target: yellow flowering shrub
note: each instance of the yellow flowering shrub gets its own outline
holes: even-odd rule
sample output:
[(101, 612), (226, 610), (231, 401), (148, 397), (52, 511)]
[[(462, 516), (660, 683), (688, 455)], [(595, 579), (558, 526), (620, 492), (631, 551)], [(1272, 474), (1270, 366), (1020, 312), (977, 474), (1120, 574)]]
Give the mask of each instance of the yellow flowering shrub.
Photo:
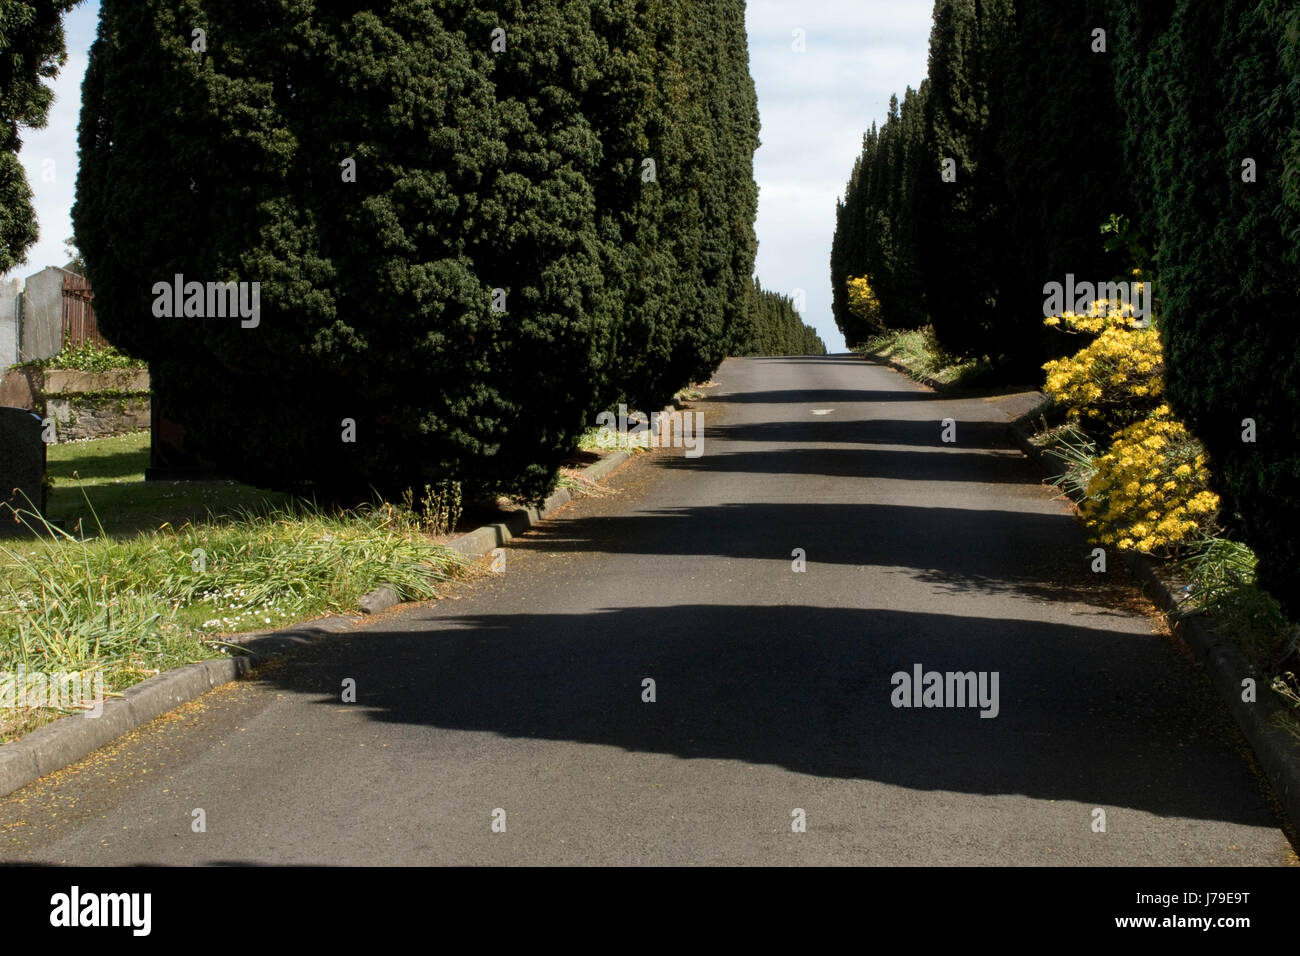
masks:
[(1067, 332), (1096, 334), (1110, 328), (1135, 328), (1141, 320), (1136, 316), (1133, 305), (1116, 300), (1106, 299), (1095, 299), (1086, 313), (1079, 313), (1068, 311), (1044, 319), (1044, 324)]
[(846, 282), (850, 311), (877, 329), (884, 329), (879, 299), (869, 283), (868, 276), (849, 277)]
[(1203, 449), (1171, 412), (1163, 403), (1149, 417), (1118, 431), (1109, 450), (1094, 459), (1095, 472), (1087, 487), (1087, 497), (1080, 507), (1081, 516), (1099, 544), (1146, 552), (1168, 549), (1196, 538), (1214, 524), (1219, 504), (1218, 496), (1208, 489), (1209, 478)]
[(1164, 367), (1161, 343), (1156, 329), (1129, 329), (1116, 323), (1105, 327), (1093, 342), (1072, 356), (1044, 364), (1046, 375), (1044, 391), (1058, 403), (1065, 406), (1070, 419), (1109, 432), (1147, 416), (1162, 398), (1164, 391), (1163, 373)]

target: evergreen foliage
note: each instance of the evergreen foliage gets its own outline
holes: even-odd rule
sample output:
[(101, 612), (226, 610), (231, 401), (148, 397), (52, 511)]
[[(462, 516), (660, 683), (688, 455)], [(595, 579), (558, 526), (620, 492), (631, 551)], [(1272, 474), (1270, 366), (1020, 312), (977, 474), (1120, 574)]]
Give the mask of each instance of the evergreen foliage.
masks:
[[(936, 0), (927, 77), (911, 101), (892, 101), (883, 125), (868, 132), (838, 209), (831, 264), (836, 322), (852, 345), (867, 336), (868, 324), (850, 308), (850, 279), (861, 276), (877, 295), (884, 328), (906, 328), (927, 316), (943, 349), (957, 356), (989, 359), (1005, 379), (1024, 382), (1073, 346), (1043, 324), (1046, 282), (1154, 281), (1155, 318), (1165, 359), (1165, 388), (1173, 411), (1205, 447), (1222, 517), (1258, 555), (1260, 581), (1300, 615), (1300, 450), (1300, 229), (1300, 10), (1285, 0), (1013, 0)], [(939, 175), (944, 158), (954, 159), (955, 181)], [(1256, 441), (1243, 440), (1249, 418), (1255, 424)], [(919, 102), (920, 129), (908, 123)]]
[[(347, 6), (290, 0), (104, 0), (83, 94), (81, 161), (74, 221), (104, 331), (115, 343), (150, 362), (160, 412), (184, 428), (185, 451), (244, 481), (342, 498), (389, 495), (454, 476), (474, 490), (535, 498), (544, 494), (596, 411), (622, 398), (649, 407), (711, 371), (748, 333), (756, 199), (751, 163), (759, 129), (740, 0), (407, 1)], [(260, 320), (251, 328), (237, 318), (157, 316), (155, 286), (177, 275), (189, 282), (260, 282)]]
[(76, 5), (79, 0), (0, 0), (0, 275), (24, 263), (27, 252), (40, 236), (25, 171), (18, 158), (21, 142), (19, 128), (39, 129), (45, 127), (53, 94), (46, 81), (55, 77), (67, 58), (62, 21), (62, 16)]
[(804, 323), (791, 298), (763, 288), (758, 280), (753, 279), (747, 298), (747, 306), (754, 331), (753, 338), (736, 354), (770, 356), (801, 355), (825, 355), (827, 351), (824, 343), (812, 327)]

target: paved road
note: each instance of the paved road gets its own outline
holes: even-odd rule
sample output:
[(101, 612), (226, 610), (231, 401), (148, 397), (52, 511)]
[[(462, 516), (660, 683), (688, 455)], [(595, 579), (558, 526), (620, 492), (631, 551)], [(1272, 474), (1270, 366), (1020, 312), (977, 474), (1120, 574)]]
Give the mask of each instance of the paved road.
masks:
[[(388, 614), (368, 627), (321, 643), (250, 680), (214, 692), (82, 764), (0, 801), (0, 855), (7, 859), (103, 864), (220, 862), (391, 863), (1289, 864), (1296, 860), (1207, 682), (1182, 656), (1121, 572), (1093, 575), (1081, 531), (1002, 436), (1008, 401), (941, 399), (893, 372), (850, 357), (728, 360), (710, 392), (702, 457), (667, 451), (639, 458), (612, 478), (613, 496), (583, 499), (509, 551), (506, 573), (461, 585), (454, 600)], [(998, 673), (997, 717), (981, 718), (979, 708), (893, 707), (891, 674), (924, 670)], [(359, 703), (340, 703), (341, 680), (357, 680)], [(940, 442), (943, 418), (956, 420), (956, 443)], [(206, 833), (191, 832), (192, 809), (206, 811)], [(491, 831), (494, 809), (505, 810), (505, 833)], [(805, 549), (806, 572), (792, 570), (793, 550)], [(655, 680), (655, 702), (643, 702), (643, 679)], [(793, 832), (794, 810), (804, 810), (807, 832)]]

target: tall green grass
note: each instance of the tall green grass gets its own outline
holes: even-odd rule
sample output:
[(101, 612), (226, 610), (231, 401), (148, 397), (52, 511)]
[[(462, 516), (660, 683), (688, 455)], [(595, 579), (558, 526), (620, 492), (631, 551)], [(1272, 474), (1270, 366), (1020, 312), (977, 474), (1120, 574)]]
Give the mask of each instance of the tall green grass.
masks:
[(931, 327), (917, 330), (897, 330), (884, 332), (870, 339), (855, 351), (891, 359), (903, 365), (913, 378), (928, 378), (945, 384), (963, 388), (976, 388), (992, 381), (992, 368), (987, 360), (960, 360), (950, 355), (939, 345)]
[(221, 636), (285, 625), (331, 612), (352, 611), (362, 595), (382, 584), (391, 584), (404, 599), (430, 599), (465, 566), (460, 556), (427, 540), (410, 513), (387, 505), (331, 514), (310, 504), (295, 503), (259, 513), (249, 511), (230, 521), (211, 520), (116, 540), (102, 534), (79, 539), (29, 512), (20, 514), (36, 537), (0, 546), (0, 671), (102, 670), (108, 689), (119, 689), (166, 668), (226, 652)]
[(1095, 462), (1098, 452), (1097, 443), (1085, 432), (1074, 424), (1067, 424), (1054, 431), (1049, 453), (1057, 458), (1064, 466), (1064, 471), (1059, 475), (1051, 477), (1049, 481), (1075, 502), (1081, 502), (1088, 497), (1088, 487), (1097, 470)]
[(1269, 671), (1276, 671), (1289, 663), (1293, 665), (1300, 654), (1300, 628), (1288, 619), (1276, 599), (1258, 586), (1256, 578), (1256, 556), (1245, 544), (1222, 537), (1206, 537), (1180, 565), (1180, 570), (1189, 580), (1183, 607), (1208, 612), (1227, 634), (1234, 638), (1254, 663)]

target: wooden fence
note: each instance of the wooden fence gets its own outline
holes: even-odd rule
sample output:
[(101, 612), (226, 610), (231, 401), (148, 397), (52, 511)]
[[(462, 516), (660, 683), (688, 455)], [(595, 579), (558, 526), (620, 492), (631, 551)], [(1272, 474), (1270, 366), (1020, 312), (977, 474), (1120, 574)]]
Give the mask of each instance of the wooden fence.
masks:
[(109, 344), (99, 331), (92, 303), (94, 294), (89, 282), (82, 276), (70, 272), (65, 274), (62, 291), (62, 344), (78, 346), (91, 342), (104, 347)]

